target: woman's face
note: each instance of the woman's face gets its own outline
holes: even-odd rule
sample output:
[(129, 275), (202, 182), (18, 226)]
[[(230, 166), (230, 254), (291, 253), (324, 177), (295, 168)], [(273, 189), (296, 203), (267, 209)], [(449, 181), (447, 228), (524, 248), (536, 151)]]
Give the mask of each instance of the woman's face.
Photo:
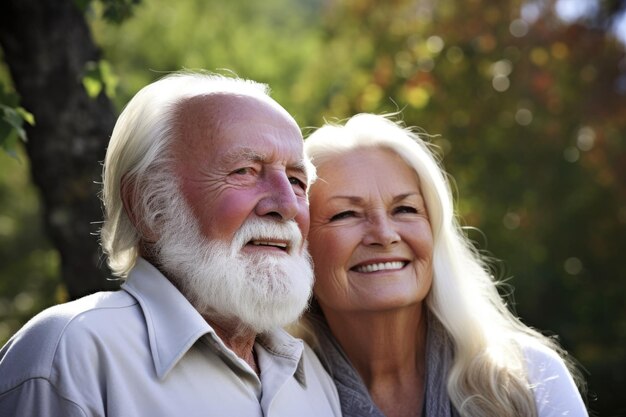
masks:
[(316, 278), (314, 292), (325, 314), (348, 312), (381, 311), (413, 306), (422, 302), (431, 287), (433, 240), (428, 215), (416, 173), (392, 151), (380, 149), (360, 149), (334, 157), (318, 167), (318, 178), (310, 190), (311, 226), (309, 236), (309, 248), (314, 261)]

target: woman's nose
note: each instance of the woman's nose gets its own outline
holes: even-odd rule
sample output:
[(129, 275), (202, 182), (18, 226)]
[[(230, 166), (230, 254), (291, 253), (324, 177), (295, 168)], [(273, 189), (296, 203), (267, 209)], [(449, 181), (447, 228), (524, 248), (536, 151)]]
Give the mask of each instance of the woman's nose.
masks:
[(369, 219), (369, 226), (363, 241), (365, 245), (379, 245), (385, 247), (391, 245), (400, 241), (401, 239), (394, 222), (385, 215), (381, 214), (377, 214)]

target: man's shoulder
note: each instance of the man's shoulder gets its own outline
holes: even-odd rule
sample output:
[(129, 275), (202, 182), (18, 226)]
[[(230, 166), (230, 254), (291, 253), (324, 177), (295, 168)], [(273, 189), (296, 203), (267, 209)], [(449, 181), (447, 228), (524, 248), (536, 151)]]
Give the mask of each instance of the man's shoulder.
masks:
[(136, 300), (124, 291), (94, 293), (80, 299), (48, 308), (34, 317), (19, 330), (0, 351), (0, 392), (30, 378), (50, 378), (55, 358), (61, 345), (75, 352), (80, 352), (81, 348), (104, 330), (112, 327), (121, 315), (129, 317), (137, 316), (131, 312), (136, 309)]
[(137, 304), (136, 300), (125, 291), (117, 291), (113, 292), (98, 292), (73, 301), (53, 306), (39, 313), (28, 322), (15, 335), (9, 343), (22, 343), (23, 338), (48, 342), (54, 342), (76, 328), (104, 325), (110, 325), (109, 315), (110, 311), (118, 311), (133, 307)]

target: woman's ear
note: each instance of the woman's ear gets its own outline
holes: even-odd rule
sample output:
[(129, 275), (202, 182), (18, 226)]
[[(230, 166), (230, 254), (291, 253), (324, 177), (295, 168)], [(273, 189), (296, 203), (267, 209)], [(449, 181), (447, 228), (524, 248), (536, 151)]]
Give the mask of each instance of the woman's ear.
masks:
[(140, 236), (141, 245), (150, 244), (156, 242), (157, 238), (156, 234), (146, 225), (142, 217), (141, 210), (137, 207), (137, 203), (135, 182), (127, 178), (126, 174), (121, 178), (120, 190), (123, 206), (126, 214)]

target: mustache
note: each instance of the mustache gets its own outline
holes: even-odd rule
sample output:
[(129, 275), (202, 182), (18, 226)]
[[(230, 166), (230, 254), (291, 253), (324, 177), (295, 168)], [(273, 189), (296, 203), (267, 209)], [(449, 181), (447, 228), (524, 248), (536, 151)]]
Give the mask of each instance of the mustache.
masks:
[(302, 246), (303, 240), (302, 234), (297, 224), (293, 219), (286, 222), (281, 222), (257, 218), (246, 221), (236, 232), (233, 238), (232, 245), (233, 251), (238, 252), (245, 246), (252, 241), (258, 241), (281, 242), (286, 244), (286, 251), (291, 255), (295, 254)]

